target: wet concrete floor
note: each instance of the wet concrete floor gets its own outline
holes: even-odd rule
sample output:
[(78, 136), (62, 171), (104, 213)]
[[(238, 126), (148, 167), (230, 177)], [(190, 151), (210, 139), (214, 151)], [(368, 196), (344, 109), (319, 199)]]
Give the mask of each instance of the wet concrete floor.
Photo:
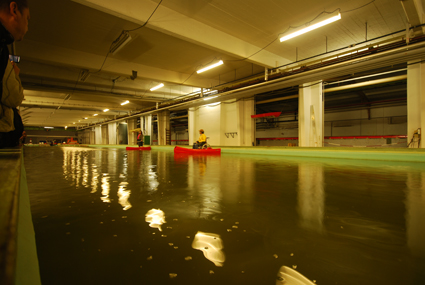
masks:
[(25, 149), (25, 164), (30, 195), (42, 284), (292, 284), (277, 280), (279, 269), (283, 266), (306, 277), (314, 284), (338, 284), (357, 285), (398, 284), (410, 285), (425, 284), (425, 165), (416, 163), (399, 163), (352, 160), (291, 158), (253, 155), (191, 156), (176, 156), (170, 151), (127, 151), (120, 149), (34, 147)]

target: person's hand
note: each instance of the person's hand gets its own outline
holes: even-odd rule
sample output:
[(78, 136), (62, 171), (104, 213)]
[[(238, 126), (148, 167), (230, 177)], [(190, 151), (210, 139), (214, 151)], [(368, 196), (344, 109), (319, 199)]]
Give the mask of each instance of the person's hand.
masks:
[(12, 65), (15, 73), (18, 77), (19, 76), (20, 70), (18, 66), (13, 62), (11, 62)]

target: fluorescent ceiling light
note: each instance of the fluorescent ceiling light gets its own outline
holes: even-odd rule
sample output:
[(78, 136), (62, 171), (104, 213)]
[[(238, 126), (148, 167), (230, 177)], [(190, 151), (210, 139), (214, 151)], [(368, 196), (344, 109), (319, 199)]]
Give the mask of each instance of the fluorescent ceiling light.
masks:
[(206, 67), (197, 71), (198, 74), (213, 68), (219, 66), (223, 64), (223, 62), (221, 59), (220, 61), (216, 63)]
[(219, 102), (215, 102), (217, 103), (213, 103), (205, 105), (207, 107), (213, 107), (218, 105), (222, 103)]
[(98, 116), (98, 114), (94, 114), (93, 116)]
[(281, 38), (280, 39), (281, 42), (288, 40), (295, 37), (313, 30), (331, 23), (341, 19), (341, 16), (339, 12), (338, 15), (327, 19), (325, 20), (310, 26), (295, 32), (285, 36)]
[(150, 89), (150, 91), (153, 91), (161, 88), (164, 87), (164, 84), (162, 83)]
[(46, 129), (54, 129), (54, 127), (43, 127)]
[(109, 109), (104, 109), (103, 112), (105, 112), (109, 111)]
[(210, 100), (214, 98), (217, 98), (219, 96), (214, 96), (210, 97), (204, 98), (204, 100)]
[(110, 51), (110, 53), (114, 54), (118, 52), (121, 49), (132, 39), (129, 33), (127, 32), (123, 33), (112, 43), (112, 45)]
[(87, 120), (89, 118), (86, 117), (83, 119)]
[(121, 104), (122, 106), (127, 104), (130, 103), (128, 100), (122, 103)]

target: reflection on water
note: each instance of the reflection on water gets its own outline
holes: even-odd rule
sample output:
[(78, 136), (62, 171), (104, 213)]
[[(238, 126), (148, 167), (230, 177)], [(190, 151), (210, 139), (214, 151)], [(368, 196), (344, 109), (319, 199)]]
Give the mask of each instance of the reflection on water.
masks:
[(103, 196), (101, 198), (102, 201), (106, 203), (110, 203), (111, 201), (109, 197), (110, 189), (110, 184), (109, 182), (110, 178), (107, 173), (103, 173), (102, 180), (101, 184), (102, 192), (101, 192)]
[(406, 200), (407, 239), (407, 243), (413, 255), (420, 257), (425, 257), (425, 173), (409, 173), (406, 182), (407, 187)]
[(146, 216), (145, 221), (148, 222), (150, 227), (159, 229), (159, 231), (163, 231), (162, 230), (161, 226), (165, 223), (166, 223), (165, 219), (165, 215), (164, 212), (159, 209), (150, 209), (146, 214)]
[(318, 165), (300, 165), (298, 169), (298, 209), (300, 216), (300, 222), (302, 227), (320, 232), (323, 230), (323, 224), (325, 203), (324, 180), (324, 171), (322, 165), (316, 164)]
[(192, 248), (202, 251), (205, 257), (212, 262), (218, 267), (222, 267), (225, 260), (225, 256), (222, 250), (223, 248), (222, 241), (219, 234), (207, 233), (198, 231), (194, 239), (192, 244)]
[(304, 276), (295, 270), (286, 266), (282, 266), (279, 270), (279, 272), (277, 278), (276, 285), (315, 285), (315, 283), (314, 283)]
[(131, 208), (132, 206), (128, 200), (130, 196), (131, 192), (131, 190), (126, 190), (126, 188), (128, 184), (127, 182), (122, 182), (119, 184), (118, 195), (119, 199), (119, 203), (123, 206), (123, 210), (127, 210)]
[[(377, 284), (418, 285), (425, 277), (425, 165), (396, 163), (233, 155), (224, 154), (220, 157), (202, 157), (196, 156), (174, 157), (174, 153), (163, 151), (139, 152), (127, 152), (123, 150), (71, 148), (51, 148), (47, 149), (28, 149), (27, 172), (30, 190), (35, 192), (34, 217), (43, 268), (55, 268), (44, 275), (53, 280), (42, 284), (57, 284), (58, 272), (65, 272), (70, 281), (62, 284), (80, 284), (76, 278), (82, 274), (80, 269), (72, 266), (82, 259), (78, 254), (86, 254), (103, 268), (113, 265), (120, 272), (126, 272), (126, 277), (117, 277), (113, 274), (103, 277), (103, 271), (94, 269), (92, 273), (103, 281), (98, 283), (135, 284), (141, 274), (148, 284), (167, 284), (170, 272), (179, 274), (174, 280), (184, 284), (272, 284), (276, 282), (276, 271), (285, 264), (278, 274), (288, 282), (277, 284), (311, 284), (311, 280), (317, 280), (317, 284), (373, 285)], [(50, 183), (41, 183), (45, 174), (38, 172), (39, 165), (51, 164)], [(69, 265), (60, 267), (50, 261), (64, 243), (70, 247), (62, 250), (59, 263)], [(309, 279), (295, 283), (297, 271)], [(53, 152), (56, 157), (45, 155), (37, 159), (39, 152)], [(97, 244), (95, 249), (89, 247), (88, 237)], [(204, 254), (193, 255), (194, 249), (201, 250)], [(46, 230), (54, 226), (59, 232)], [(50, 235), (54, 235), (57, 244), (53, 243)], [(119, 259), (111, 251), (120, 252)], [(224, 251), (222, 238), (227, 243)], [(165, 275), (167, 280), (156, 280)], [(69, 223), (65, 232), (63, 225)]]

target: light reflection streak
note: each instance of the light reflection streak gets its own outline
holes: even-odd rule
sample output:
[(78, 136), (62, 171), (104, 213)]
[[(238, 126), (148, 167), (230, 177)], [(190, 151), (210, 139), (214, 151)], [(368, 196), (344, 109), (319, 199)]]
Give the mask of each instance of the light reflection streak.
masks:
[(165, 219), (165, 215), (163, 211), (159, 209), (150, 209), (146, 214), (146, 216), (145, 221), (148, 222), (150, 227), (159, 229), (159, 231), (162, 231), (161, 226), (162, 224), (166, 223)]
[(125, 182), (121, 182), (117, 193), (119, 198), (119, 200), (118, 200), (120, 205), (123, 206), (123, 210), (127, 210), (131, 208), (132, 207), (131, 203), (129, 203), (128, 199), (129, 199), (131, 192), (131, 190), (126, 190), (127, 184), (129, 183)]
[(99, 174), (98, 176), (97, 166), (93, 164), (92, 167), (92, 177), (91, 186), (92, 188), (91, 193), (93, 193), (97, 192), (98, 180)]
[(207, 233), (198, 231), (196, 235), (192, 244), (192, 248), (202, 251), (205, 257), (212, 262), (218, 267), (222, 267), (225, 260), (225, 256), (222, 250), (223, 248), (222, 241), (219, 234)]
[(156, 191), (159, 184), (157, 177), (158, 177), (156, 171), (155, 173), (154, 168), (156, 168), (156, 165), (151, 165), (153, 166), (149, 166), (148, 174), (148, 178), (149, 188), (150, 192)]
[(82, 186), (87, 187), (88, 187), (88, 177), (89, 173), (88, 160), (87, 156), (84, 156), (83, 163), (83, 168), (82, 166), (83, 171), (82, 180)]
[(101, 187), (102, 189), (102, 193), (103, 197), (101, 197), (101, 200), (106, 203), (110, 203), (111, 201), (109, 197), (110, 188), (110, 184), (109, 182), (110, 176), (109, 178), (108, 174), (104, 173), (102, 179), (102, 183)]
[(325, 194), (323, 186), (324, 184), (324, 173), (322, 165), (299, 165), (298, 195), (298, 211), (300, 214), (300, 222), (302, 227), (319, 232), (323, 231), (323, 224), (325, 208)]

